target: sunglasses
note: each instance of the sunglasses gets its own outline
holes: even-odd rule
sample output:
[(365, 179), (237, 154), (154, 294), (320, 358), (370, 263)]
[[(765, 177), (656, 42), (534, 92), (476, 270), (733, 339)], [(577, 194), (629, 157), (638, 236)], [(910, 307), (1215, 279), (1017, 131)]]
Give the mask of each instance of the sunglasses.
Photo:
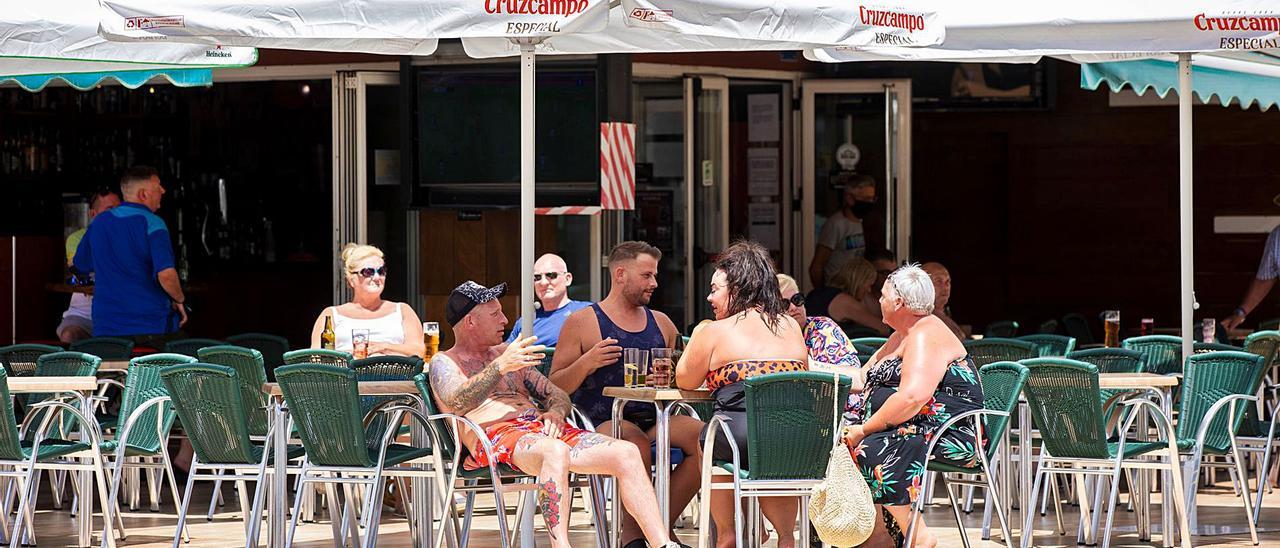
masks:
[(795, 293), (789, 298), (784, 300), (794, 306), (799, 307), (803, 307), (805, 304), (805, 296), (801, 293)]
[(545, 276), (548, 281), (554, 281), (563, 273), (553, 272), (548, 272), (544, 274), (537, 273), (533, 274), (533, 281), (537, 282), (543, 280), (541, 279)]
[(368, 267), (355, 271), (350, 272), (353, 274), (358, 274), (364, 278), (371, 278), (376, 275), (386, 277), (387, 270), (385, 265), (376, 269)]

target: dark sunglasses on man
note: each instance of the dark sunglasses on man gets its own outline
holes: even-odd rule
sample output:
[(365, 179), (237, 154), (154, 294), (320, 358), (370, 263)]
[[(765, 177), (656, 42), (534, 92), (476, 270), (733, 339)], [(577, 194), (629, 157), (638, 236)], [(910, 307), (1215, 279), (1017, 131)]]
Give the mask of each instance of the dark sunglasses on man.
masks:
[(798, 307), (803, 307), (805, 304), (805, 296), (801, 293), (797, 292), (787, 299), (784, 300), (790, 304), (790, 305)]
[(548, 281), (554, 281), (563, 273), (555, 272), (548, 272), (544, 274), (537, 273), (533, 274), (533, 282), (539, 282), (545, 276)]
[(372, 278), (375, 274), (385, 278), (387, 273), (386, 265), (385, 265), (376, 269), (369, 267), (364, 268), (356, 271), (352, 271), (353, 274), (358, 274), (364, 278)]

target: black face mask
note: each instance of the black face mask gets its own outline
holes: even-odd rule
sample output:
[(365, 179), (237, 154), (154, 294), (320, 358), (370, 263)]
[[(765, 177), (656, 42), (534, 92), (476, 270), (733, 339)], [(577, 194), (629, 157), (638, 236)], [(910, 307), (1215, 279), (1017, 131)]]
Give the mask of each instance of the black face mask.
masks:
[(864, 218), (874, 210), (875, 202), (857, 200), (850, 208), (850, 212), (856, 217), (860, 219)]

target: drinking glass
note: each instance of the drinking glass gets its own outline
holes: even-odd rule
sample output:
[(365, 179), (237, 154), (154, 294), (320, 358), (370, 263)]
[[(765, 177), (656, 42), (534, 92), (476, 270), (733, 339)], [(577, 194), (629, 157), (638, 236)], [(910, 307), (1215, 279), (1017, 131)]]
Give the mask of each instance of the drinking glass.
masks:
[(1204, 318), (1202, 321), (1202, 341), (1206, 343), (1216, 342), (1216, 320), (1212, 318)]
[(674, 369), (673, 350), (669, 348), (655, 348), (650, 351), (652, 359), (652, 369), (650, 375), (654, 388), (669, 388), (673, 379), (674, 373)]
[(1111, 348), (1119, 347), (1120, 311), (1116, 310), (1108, 310), (1103, 313), (1104, 317), (1104, 331), (1105, 335), (1104, 342), (1105, 346)]
[(423, 322), (423, 328), (425, 340), (425, 353), (424, 360), (428, 361), (438, 352), (439, 336), (439, 322)]
[(353, 357), (356, 359), (363, 359), (368, 357), (369, 329), (352, 329), (352, 335)]
[(1140, 335), (1145, 336), (1154, 334), (1154, 318), (1144, 318), (1141, 320)]
[(643, 381), (640, 381), (641, 370), (648, 370), (649, 352), (645, 350), (633, 348), (624, 348), (623, 353), (624, 375), (624, 385), (631, 388), (643, 386)]

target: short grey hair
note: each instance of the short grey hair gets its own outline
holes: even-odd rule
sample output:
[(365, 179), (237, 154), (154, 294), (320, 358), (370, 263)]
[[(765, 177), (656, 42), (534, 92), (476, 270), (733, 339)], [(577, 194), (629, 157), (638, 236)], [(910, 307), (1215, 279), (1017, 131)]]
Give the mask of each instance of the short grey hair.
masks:
[(897, 269), (888, 276), (886, 283), (891, 284), (897, 294), (903, 301), (905, 306), (913, 312), (923, 315), (931, 314), (934, 310), (935, 290), (931, 277), (916, 263), (910, 263)]

